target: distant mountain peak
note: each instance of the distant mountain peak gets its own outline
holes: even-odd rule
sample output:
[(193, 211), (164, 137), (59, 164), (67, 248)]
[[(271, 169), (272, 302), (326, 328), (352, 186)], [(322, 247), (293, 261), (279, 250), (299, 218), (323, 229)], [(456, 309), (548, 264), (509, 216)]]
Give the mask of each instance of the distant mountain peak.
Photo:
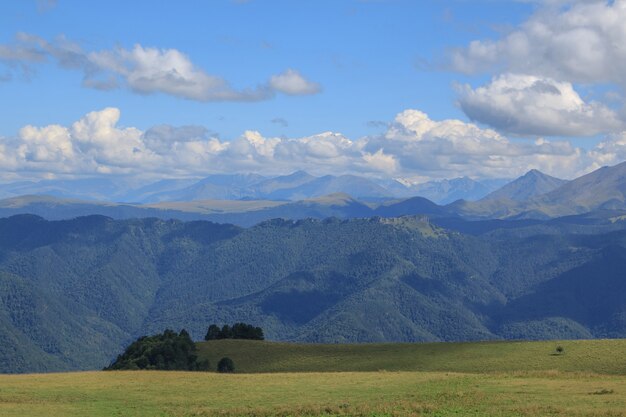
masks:
[(307, 172), (303, 170), (299, 170), (295, 171), (290, 174), (282, 176), (282, 178), (293, 178), (291, 179), (298, 178), (312, 178), (313, 176)]
[(503, 199), (517, 201), (521, 202), (526, 201), (534, 197), (550, 192), (567, 183), (567, 181), (546, 174), (536, 169), (531, 169), (524, 175), (512, 181), (495, 191), (486, 196), (481, 200), (499, 200)]

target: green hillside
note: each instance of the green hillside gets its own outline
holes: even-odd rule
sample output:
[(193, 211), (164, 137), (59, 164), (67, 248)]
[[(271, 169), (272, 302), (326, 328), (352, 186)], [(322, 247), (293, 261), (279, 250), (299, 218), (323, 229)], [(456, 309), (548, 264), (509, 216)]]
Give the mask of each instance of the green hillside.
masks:
[[(215, 365), (221, 357), (230, 357), (235, 363), (237, 371), (246, 373), (293, 372), (411, 371), (440, 371), (477, 373), (547, 371), (587, 372), (626, 375), (626, 361), (620, 360), (626, 352), (626, 339), (607, 340), (582, 340), (518, 342), (422, 343), (354, 344), (300, 344), (238, 340), (222, 340), (197, 343), (199, 357)], [(560, 354), (555, 351), (559, 345), (564, 349)]]
[(188, 222), (141, 219), (118, 221), (97, 215), (64, 221), (48, 221), (36, 216), (24, 215), (0, 220), (0, 372), (35, 372), (105, 368), (133, 340), (169, 329), (186, 329), (194, 340), (202, 340), (209, 324), (244, 322), (262, 327), (268, 340), (316, 343), (344, 343), (429, 342), (514, 339), (581, 339), (626, 337), (626, 233), (623, 222), (604, 224), (575, 224), (564, 222), (544, 222), (507, 228), (489, 224), (487, 233), (465, 234), (436, 226), (425, 217), (307, 220), (296, 221), (272, 220), (247, 229), (201, 221)]

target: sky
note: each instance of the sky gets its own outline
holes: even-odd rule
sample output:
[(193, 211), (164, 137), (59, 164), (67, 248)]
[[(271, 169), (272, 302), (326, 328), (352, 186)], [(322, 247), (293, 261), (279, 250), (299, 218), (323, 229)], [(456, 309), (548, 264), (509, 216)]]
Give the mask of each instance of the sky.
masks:
[(99, 177), (145, 179), (200, 177), (215, 173), (286, 174), (302, 168), (314, 174), (353, 174), (418, 182), (446, 178), (512, 178), (534, 168), (565, 179), (626, 160), (626, 111), (623, 104), (626, 65), (626, 1), (443, 0), (439, 1), (366, 0), (286, 1), (254, 0), (95, 2), (60, 0), (0, 2), (0, 181)]

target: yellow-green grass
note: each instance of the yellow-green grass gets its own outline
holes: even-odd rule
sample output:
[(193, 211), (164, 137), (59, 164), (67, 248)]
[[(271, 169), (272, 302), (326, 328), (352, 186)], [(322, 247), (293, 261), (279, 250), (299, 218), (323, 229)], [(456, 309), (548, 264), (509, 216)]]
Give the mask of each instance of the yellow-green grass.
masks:
[[(516, 342), (427, 343), (405, 344), (346, 344), (326, 345), (282, 343), (238, 340), (223, 340), (198, 343), (200, 358), (209, 359), (212, 368), (221, 358), (227, 356), (234, 360), (237, 372), (316, 372), (349, 371), (441, 371), (482, 373), (491, 372), (538, 371), (552, 370), (626, 375), (626, 339), (597, 340)], [(563, 346), (563, 354), (557, 354), (556, 346)]]
[(172, 416), (320, 416), (343, 415), (376, 417), (389, 416), (569, 416), (623, 416), (626, 409), (626, 376), (549, 372), (499, 374), (471, 374), (424, 372), (380, 372), (229, 374), (153, 371), (120, 371), (33, 375), (0, 375), (0, 415), (4, 417), (45, 416), (49, 417)]

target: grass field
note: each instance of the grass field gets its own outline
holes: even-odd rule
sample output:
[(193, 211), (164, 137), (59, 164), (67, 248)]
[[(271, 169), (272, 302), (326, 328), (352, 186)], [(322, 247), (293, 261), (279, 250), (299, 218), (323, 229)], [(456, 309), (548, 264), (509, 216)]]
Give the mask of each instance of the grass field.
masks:
[(626, 409), (626, 377), (554, 372), (509, 374), (467, 374), (420, 372), (301, 373), (249, 374), (232, 374), (137, 371), (119, 372), (91, 372), (62, 374), (1, 376), (0, 381), (0, 415), (5, 417), (46, 416), (54, 417), (117, 416), (317, 416), (343, 415), (376, 417), (388, 416), (623, 416)]
[[(316, 372), (339, 371), (442, 371), (479, 373), (490, 372), (539, 371), (551, 370), (626, 375), (626, 339), (603, 340), (499, 342), (387, 344), (349, 344), (327, 345), (297, 344), (236, 340), (224, 340), (199, 343), (198, 348), (201, 357), (209, 360), (213, 367), (221, 357), (228, 356), (234, 360), (237, 371), (249, 373), (264, 372)], [(564, 353), (559, 355), (554, 351), (558, 345), (564, 347)]]
[[(242, 341), (221, 341), (199, 344), (201, 353), (215, 364), (221, 355), (234, 358), (238, 371), (267, 372), (226, 374), (198, 372), (171, 372), (141, 371), (14, 375), (0, 375), (0, 417), (59, 416), (231, 416), (280, 417), (360, 416), (364, 417), (455, 416), (626, 416), (626, 382), (625, 361), (626, 341), (619, 340), (589, 341), (472, 343), (454, 344), (315, 345), (293, 345), (281, 343)], [(554, 355), (556, 345), (564, 346), (565, 354)]]

